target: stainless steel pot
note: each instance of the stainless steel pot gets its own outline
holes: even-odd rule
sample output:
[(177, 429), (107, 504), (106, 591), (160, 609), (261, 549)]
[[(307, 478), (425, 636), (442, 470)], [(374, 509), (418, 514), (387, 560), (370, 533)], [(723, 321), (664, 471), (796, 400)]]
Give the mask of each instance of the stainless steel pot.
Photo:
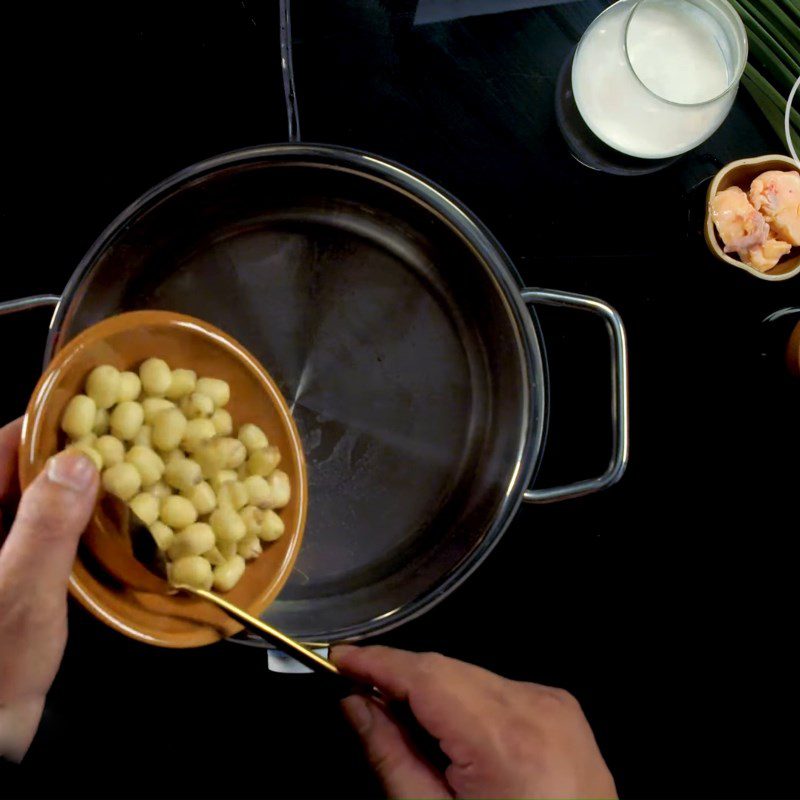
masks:
[[(299, 639), (324, 643), (355, 639), (382, 632), (418, 615), (452, 592), (486, 557), (505, 530), (521, 502), (551, 502), (598, 491), (616, 482), (625, 470), (628, 448), (626, 343), (622, 322), (611, 306), (594, 298), (521, 286), (508, 256), (477, 218), (441, 188), (398, 164), (366, 153), (330, 146), (290, 144), (249, 148), (200, 162), (165, 180), (124, 210), (93, 244), (61, 294), (0, 303), (0, 314), (49, 303), (55, 306), (45, 353), (45, 364), (62, 343), (96, 321), (127, 309), (164, 308), (199, 316), (231, 333), (260, 358), (289, 399), (303, 438), (309, 466), (310, 502), (307, 535), (292, 578), (264, 618)], [(605, 320), (611, 340), (613, 452), (607, 469), (601, 477), (552, 488), (529, 488), (542, 454), (547, 414), (547, 392), (541, 332), (532, 306), (540, 302), (597, 313)]]

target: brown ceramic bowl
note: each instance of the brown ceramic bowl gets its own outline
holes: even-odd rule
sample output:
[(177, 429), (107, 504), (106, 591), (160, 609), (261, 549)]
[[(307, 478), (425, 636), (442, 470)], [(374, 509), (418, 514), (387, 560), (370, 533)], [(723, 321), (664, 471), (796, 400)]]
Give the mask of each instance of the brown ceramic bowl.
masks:
[[(225, 379), (231, 386), (229, 409), (236, 425), (251, 421), (261, 427), (282, 453), (281, 468), (289, 475), (292, 485), (291, 503), (280, 512), (287, 528), (283, 536), (247, 566), (242, 580), (224, 597), (254, 615), (259, 615), (279, 593), (290, 573), (300, 547), (307, 511), (307, 476), (300, 438), (287, 404), (274, 382), (254, 357), (227, 334), (198, 319), (166, 311), (135, 311), (106, 319), (83, 332), (60, 348), (40, 379), (27, 408), (19, 456), (21, 486), (26, 487), (42, 469), (47, 459), (60, 448), (59, 422), (67, 401), (82, 390), (87, 374), (98, 364), (110, 363), (120, 369), (134, 369), (149, 356), (163, 357), (172, 367), (192, 368), (200, 375)], [(190, 647), (208, 644), (237, 632), (242, 627), (209, 603), (189, 597), (147, 593), (117, 584), (98, 568), (85, 548), (80, 549), (70, 580), (70, 593), (98, 618), (124, 634), (147, 643), (170, 647)], [(97, 512), (90, 525), (100, 524)]]
[(781, 281), (791, 278), (800, 272), (800, 249), (796, 248), (769, 271), (761, 272), (724, 252), (724, 246), (717, 233), (711, 213), (710, 202), (717, 192), (736, 185), (747, 193), (753, 180), (761, 173), (771, 170), (787, 171), (792, 170), (797, 171), (797, 165), (790, 157), (779, 155), (768, 155), (760, 157), (740, 160), (732, 162), (719, 171), (713, 179), (708, 189), (704, 229), (706, 242), (713, 255), (726, 263), (743, 270), (760, 279), (770, 281)]

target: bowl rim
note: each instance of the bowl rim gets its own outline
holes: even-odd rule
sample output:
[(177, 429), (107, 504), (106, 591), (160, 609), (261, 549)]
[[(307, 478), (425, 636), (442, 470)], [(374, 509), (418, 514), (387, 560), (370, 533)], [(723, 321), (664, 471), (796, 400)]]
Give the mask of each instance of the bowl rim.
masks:
[(790, 279), (800, 273), (800, 256), (797, 256), (799, 262), (790, 270), (777, 274), (770, 274), (771, 271), (761, 272), (739, 260), (732, 257), (725, 253), (721, 245), (713, 220), (710, 208), (710, 204), (723, 178), (736, 168), (744, 166), (753, 166), (778, 162), (786, 165), (799, 172), (798, 166), (791, 157), (780, 154), (776, 154), (740, 159), (729, 163), (720, 169), (711, 180), (706, 196), (705, 223), (704, 230), (706, 242), (711, 253), (718, 259), (730, 265), (741, 269), (759, 279), (772, 282), (778, 282)]
[[(258, 617), (279, 594), (294, 568), (304, 538), (308, 507), (308, 481), (306, 461), (299, 432), (286, 400), (272, 377), (254, 355), (233, 337), (205, 320), (177, 312), (147, 309), (125, 312), (108, 317), (92, 325), (61, 345), (45, 368), (32, 393), (24, 417), (18, 459), (20, 485), (23, 490), (38, 474), (31, 462), (33, 454), (28, 433), (30, 416), (55, 371), (89, 339), (94, 339), (98, 328), (107, 327), (110, 333), (119, 326), (119, 320), (141, 317), (150, 325), (182, 323), (212, 340), (237, 356), (243, 366), (269, 387), (269, 395), (289, 433), (291, 449), (298, 468), (298, 480), (293, 489), (298, 498), (297, 532), (287, 551), (276, 576), (244, 609)], [(170, 648), (189, 648), (215, 643), (243, 630), (243, 625), (232, 620), (222, 629), (198, 623), (196, 628), (180, 632), (154, 634), (127, 623), (124, 616), (109, 610), (84, 583), (73, 565), (68, 582), (69, 594), (94, 616), (116, 631), (140, 642)]]

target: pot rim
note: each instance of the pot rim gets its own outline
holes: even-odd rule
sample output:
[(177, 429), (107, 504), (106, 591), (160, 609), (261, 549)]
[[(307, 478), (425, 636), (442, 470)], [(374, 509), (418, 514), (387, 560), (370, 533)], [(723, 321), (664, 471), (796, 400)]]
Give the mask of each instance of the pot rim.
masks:
[(521, 297), (522, 282), (512, 261), (500, 244), (476, 215), (452, 195), (420, 174), (394, 161), (359, 150), (333, 145), (303, 143), (261, 145), (227, 152), (195, 163), (162, 180), (126, 207), (98, 236), (79, 263), (66, 285), (51, 320), (44, 355), (45, 367), (53, 357), (63, 325), (74, 302), (81, 303), (77, 292), (99, 256), (141, 213), (184, 185), (205, 175), (250, 162), (279, 161), (306, 163), (349, 169), (368, 178), (381, 180), (406, 193), (436, 215), (464, 240), (485, 268), (489, 270), (516, 325), (515, 335), (524, 371), (521, 381), (524, 391), (515, 465), (502, 502), (496, 513), (494, 521), (480, 543), (427, 592), (415, 600), (374, 619), (322, 635), (303, 636), (319, 644), (357, 640), (384, 633), (419, 616), (437, 604), (464, 582), (486, 558), (502, 537), (522, 502), (525, 491), (532, 483), (542, 458), (548, 412), (549, 386), (541, 330), (535, 310), (526, 305)]

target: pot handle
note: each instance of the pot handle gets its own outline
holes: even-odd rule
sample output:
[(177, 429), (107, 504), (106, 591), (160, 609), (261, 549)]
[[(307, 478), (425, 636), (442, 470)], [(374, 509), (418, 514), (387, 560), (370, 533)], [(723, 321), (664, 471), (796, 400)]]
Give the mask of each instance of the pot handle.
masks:
[(44, 294), (0, 302), (0, 316), (26, 310), (47, 306), (57, 306), (62, 298), (57, 295), (52, 295)]
[(612, 366), (611, 408), (612, 424), (612, 456), (606, 471), (599, 478), (587, 479), (562, 486), (540, 489), (528, 489), (524, 495), (524, 501), (534, 503), (546, 503), (578, 497), (607, 488), (617, 482), (623, 475), (627, 465), (629, 449), (628, 390), (628, 360), (625, 328), (617, 311), (602, 300), (588, 296), (559, 291), (534, 288), (525, 288), (520, 294), (527, 305), (540, 304), (588, 311), (604, 318), (610, 339)]

